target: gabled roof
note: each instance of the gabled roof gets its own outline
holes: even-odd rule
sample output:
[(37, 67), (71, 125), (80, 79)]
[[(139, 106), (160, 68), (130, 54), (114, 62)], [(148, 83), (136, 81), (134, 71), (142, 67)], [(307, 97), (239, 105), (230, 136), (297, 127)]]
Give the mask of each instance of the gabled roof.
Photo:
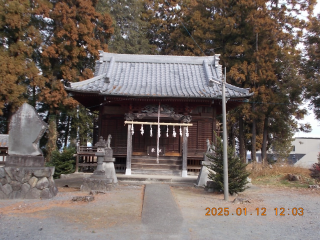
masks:
[[(81, 82), (71, 83), (71, 86), (66, 88), (69, 92), (98, 93), (99, 95), (120, 96), (153, 97), (165, 97), (202, 98), (221, 98), (222, 94), (221, 89), (222, 67), (219, 63), (219, 55), (200, 57), (187, 56), (141, 55), (117, 54), (112, 53), (100, 52), (100, 60), (96, 62), (95, 77)], [(248, 90), (236, 87), (226, 83), (226, 97), (231, 98), (242, 98), (251, 96)]]

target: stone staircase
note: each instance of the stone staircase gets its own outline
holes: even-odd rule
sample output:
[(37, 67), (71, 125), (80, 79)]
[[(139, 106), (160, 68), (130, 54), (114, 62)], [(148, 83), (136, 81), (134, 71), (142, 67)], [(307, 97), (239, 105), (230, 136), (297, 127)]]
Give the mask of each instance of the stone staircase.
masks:
[(166, 156), (159, 156), (159, 163), (157, 163), (157, 157), (149, 156), (132, 156), (131, 168), (132, 174), (139, 174), (160, 175), (174, 175), (179, 176), (181, 175), (182, 167), (182, 157)]

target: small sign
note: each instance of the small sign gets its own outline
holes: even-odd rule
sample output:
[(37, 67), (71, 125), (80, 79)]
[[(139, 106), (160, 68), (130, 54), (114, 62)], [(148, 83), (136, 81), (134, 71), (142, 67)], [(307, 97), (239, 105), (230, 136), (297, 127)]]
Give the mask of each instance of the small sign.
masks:
[[(148, 156), (157, 156), (157, 146), (148, 146), (147, 148), (147, 152)], [(165, 154), (165, 147), (163, 147), (159, 146), (159, 156), (164, 156)]]

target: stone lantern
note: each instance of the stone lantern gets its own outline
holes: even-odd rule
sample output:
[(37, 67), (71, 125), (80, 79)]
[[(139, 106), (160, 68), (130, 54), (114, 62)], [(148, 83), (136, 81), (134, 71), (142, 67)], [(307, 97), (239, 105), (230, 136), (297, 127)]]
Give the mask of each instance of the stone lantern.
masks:
[(95, 154), (97, 157), (97, 167), (93, 174), (89, 178), (85, 178), (82, 187), (81, 185), (81, 190), (84, 191), (98, 190), (101, 191), (110, 190), (117, 182), (117, 178), (115, 173), (114, 162), (114, 158), (112, 158), (112, 149), (110, 148), (111, 134), (110, 137), (110, 141), (108, 136), (109, 143), (104, 140), (102, 136), (100, 137), (98, 142), (94, 145), (97, 147), (97, 151)]

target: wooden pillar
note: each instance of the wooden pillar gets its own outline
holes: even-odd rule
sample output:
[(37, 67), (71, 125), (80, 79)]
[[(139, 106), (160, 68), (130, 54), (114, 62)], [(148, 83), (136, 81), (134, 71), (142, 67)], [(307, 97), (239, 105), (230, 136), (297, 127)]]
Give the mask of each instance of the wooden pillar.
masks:
[(187, 177), (187, 157), (188, 151), (187, 153), (188, 143), (188, 138), (186, 136), (186, 127), (184, 126), (182, 130), (183, 139), (182, 148), (182, 177)]
[(212, 138), (213, 143), (216, 144), (216, 133), (217, 135), (216, 130), (216, 108), (217, 107), (213, 106), (213, 117), (212, 126), (213, 124), (212, 129), (213, 129)]
[(129, 124), (128, 124), (127, 141), (127, 151), (126, 166), (126, 170), (125, 175), (131, 175), (131, 166), (132, 150), (132, 139), (131, 126), (133, 125)]
[(77, 174), (79, 167), (79, 156), (80, 155), (76, 154), (76, 164), (75, 171)]

